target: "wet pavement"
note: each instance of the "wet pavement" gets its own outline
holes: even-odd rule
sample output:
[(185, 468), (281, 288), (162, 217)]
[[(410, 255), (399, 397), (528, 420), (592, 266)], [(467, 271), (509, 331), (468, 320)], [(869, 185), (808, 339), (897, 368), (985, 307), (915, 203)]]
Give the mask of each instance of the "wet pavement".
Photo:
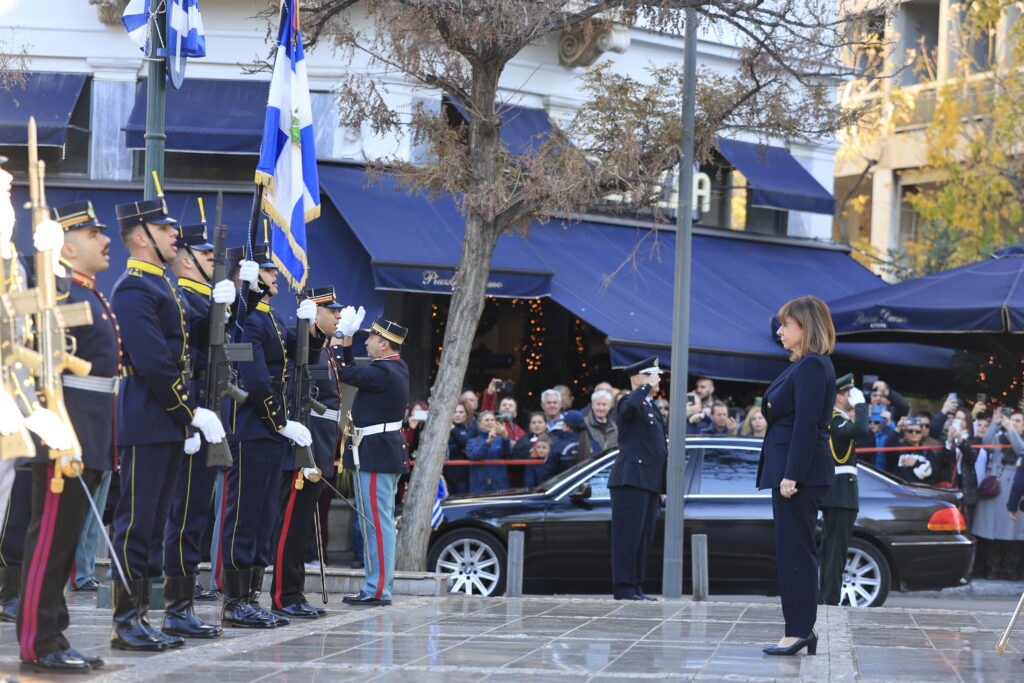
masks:
[[(95, 609), (93, 595), (73, 594), (70, 639), (76, 649), (103, 656), (108, 666), (89, 676), (60, 676), (57, 680), (122, 681), (403, 681), (457, 683), (463, 681), (609, 681), (631, 679), (769, 680), (795, 678), (822, 681), (1024, 681), (1024, 622), (1019, 626), (1004, 654), (994, 650), (1015, 601), (993, 601), (991, 611), (905, 608), (848, 609), (831, 607), (818, 609), (818, 656), (768, 657), (760, 653), (763, 646), (774, 642), (782, 633), (781, 609), (772, 603), (666, 601), (637, 603), (598, 598), (525, 598), (401, 597), (389, 608), (346, 608), (332, 595), (327, 617), (268, 631), (229, 629), (221, 639), (192, 642), (178, 650), (155, 655), (109, 650), (110, 611)], [(53, 679), (19, 672), (15, 626), (0, 625), (0, 673), (26, 682)], [(216, 603), (200, 603), (200, 615), (211, 620), (217, 615)], [(153, 621), (159, 624), (160, 612), (153, 612)]]

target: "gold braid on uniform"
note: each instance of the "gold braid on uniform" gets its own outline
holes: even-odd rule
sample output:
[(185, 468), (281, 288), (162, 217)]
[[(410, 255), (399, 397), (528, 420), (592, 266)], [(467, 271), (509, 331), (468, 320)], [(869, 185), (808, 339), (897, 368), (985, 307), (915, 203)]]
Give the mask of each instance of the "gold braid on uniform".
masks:
[[(829, 442), (829, 446), (835, 462), (840, 465), (845, 464), (848, 460), (853, 451), (854, 443), (853, 439), (849, 440), (849, 445), (844, 456), (843, 456), (841, 460), (835, 451), (831, 434), (830, 433)], [(838, 411), (834, 411), (833, 416), (839, 415), (842, 416)]]

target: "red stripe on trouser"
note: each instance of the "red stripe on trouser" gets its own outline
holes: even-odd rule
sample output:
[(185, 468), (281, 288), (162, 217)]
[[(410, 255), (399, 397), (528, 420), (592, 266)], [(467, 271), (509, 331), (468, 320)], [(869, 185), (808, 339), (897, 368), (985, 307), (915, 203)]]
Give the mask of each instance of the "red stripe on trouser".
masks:
[(377, 548), (378, 564), (378, 576), (377, 588), (375, 599), (381, 599), (385, 578), (383, 539), (382, 535), (378, 509), (377, 494), (377, 472), (370, 473), (370, 489), (369, 496), (371, 500), (375, 530), (375, 535)]
[(283, 606), (280, 601), (284, 579), (283, 566), (285, 551), (297, 490), (294, 484), (302, 475), (301, 471), (296, 471), (291, 488), (280, 532), (273, 581), (276, 586), (273, 597), (273, 605), (279, 608)]
[(223, 475), (223, 485), (221, 499), (220, 522), (218, 526), (217, 553), (216, 555), (217, 559), (214, 580), (218, 588), (222, 588), (221, 581), (221, 577), (223, 553), (223, 546), (222, 546), (224, 526), (226, 514), (227, 496), (228, 473), (226, 470)]
[(77, 571), (76, 562), (77, 561), (73, 560), (71, 565), (70, 576), (70, 584), (72, 590), (77, 590), (78, 587), (76, 581)]
[[(38, 611), (42, 585), (51, 550), (59, 502), (59, 494), (53, 492), (48, 485), (40, 525), (40, 530), (33, 553), (23, 598), (26, 602), (22, 607), (23, 621), (20, 642), (22, 658), (26, 660), (35, 660), (37, 657), (34, 646), (38, 628)], [(53, 475), (54, 465), (51, 461), (47, 469), (47, 484)]]

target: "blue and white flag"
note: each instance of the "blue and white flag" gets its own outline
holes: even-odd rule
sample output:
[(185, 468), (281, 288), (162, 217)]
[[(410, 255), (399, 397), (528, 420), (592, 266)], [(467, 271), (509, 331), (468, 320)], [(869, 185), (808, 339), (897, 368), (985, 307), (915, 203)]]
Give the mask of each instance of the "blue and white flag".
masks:
[(439, 480), (436, 498), (432, 509), (431, 524), (432, 528), (436, 530), (444, 520), (442, 508), (442, 502), (448, 495), (447, 485), (442, 475)]
[(307, 246), (305, 223), (319, 217), (321, 211), (311, 104), (298, 15), (297, 0), (284, 0), (274, 69), (270, 87), (260, 158), (256, 170), (256, 182), (265, 186), (262, 203), (263, 210), (271, 219), (273, 225), (272, 240), (273, 261), (296, 291), (305, 287), (308, 271)]
[(167, 54), (168, 60), (178, 60), (179, 64), (187, 57), (197, 58), (206, 56), (206, 40), (202, 20), (200, 14), (198, 0), (169, 0), (167, 11)]
[(150, 17), (150, 0), (130, 0), (124, 11), (122, 19), (131, 40), (145, 53), (147, 48), (148, 34), (148, 24)]

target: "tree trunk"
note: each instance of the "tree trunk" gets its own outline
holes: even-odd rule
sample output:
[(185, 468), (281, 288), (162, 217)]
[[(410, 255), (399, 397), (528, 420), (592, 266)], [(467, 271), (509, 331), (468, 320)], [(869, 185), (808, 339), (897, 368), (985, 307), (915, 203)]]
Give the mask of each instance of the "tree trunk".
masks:
[[(429, 415), (421, 435), (410, 483), (406, 493), (397, 541), (396, 569), (407, 571), (422, 571), (426, 568), (426, 558), (431, 530), (430, 520), (439, 480), (447, 453), (447, 447), (454, 409), (460, 394), (474, 338), (484, 304), (489, 270), (499, 232), (493, 216), (483, 216), (471, 211), (467, 213), (457, 283), (453, 292), (438, 371), (429, 397)], [(469, 123), (469, 193), (492, 186), (496, 173), (496, 158), (499, 141), (498, 128), (492, 117), (474, 116)], [(499, 66), (488, 64), (475, 66), (472, 93), (476, 111), (494, 112)]]

